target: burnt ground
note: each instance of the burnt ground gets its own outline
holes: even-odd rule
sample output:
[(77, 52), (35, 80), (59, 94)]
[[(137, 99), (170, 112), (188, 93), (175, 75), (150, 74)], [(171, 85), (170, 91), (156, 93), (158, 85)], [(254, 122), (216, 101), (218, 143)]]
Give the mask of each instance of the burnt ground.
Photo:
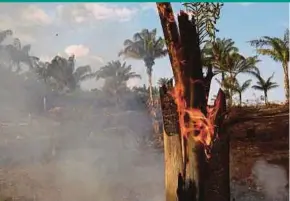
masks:
[[(247, 194), (250, 192), (255, 193), (259, 191), (259, 187), (252, 176), (253, 167), (256, 162), (261, 159), (267, 162), (271, 169), (266, 169), (265, 174), (269, 174), (268, 179), (266, 183), (271, 183), (271, 180), (281, 180), (279, 173), (269, 173), (274, 169), (271, 167), (280, 167), (287, 172), (287, 178), (289, 178), (289, 109), (288, 105), (277, 106), (238, 108), (232, 109), (228, 117), (227, 123), (229, 124), (228, 129), (228, 133), (231, 137), (231, 162), (230, 166), (233, 185), (238, 184), (247, 188), (242, 190)], [(261, 195), (255, 195), (255, 199), (244, 196), (242, 200), (265, 200), (266, 198)], [(288, 200), (289, 194), (284, 197), (276, 200)], [(288, 191), (288, 185), (280, 187), (284, 188), (285, 192)], [(282, 178), (283, 181), (286, 178)]]
[(251, 167), (253, 166), (254, 162), (261, 158), (265, 159), (271, 164), (279, 165), (285, 168), (289, 176), (289, 108), (286, 106), (275, 106), (268, 108), (261, 108), (253, 107), (238, 109), (240, 108), (234, 108), (228, 118), (229, 119), (227, 123), (231, 124), (228, 129), (229, 134), (231, 137), (231, 178), (234, 180), (243, 180), (250, 176), (251, 172)]
[[(146, 148), (135, 156), (134, 160), (129, 160), (127, 152), (117, 157), (128, 144), (127, 139), (132, 139), (132, 145), (137, 144), (149, 143), (136, 138), (130, 138), (138, 133), (143, 132), (144, 136), (150, 132), (150, 124), (147, 118), (139, 112), (112, 112), (113, 116), (103, 111), (96, 114), (87, 114), (82, 115), (77, 111), (68, 111), (67, 118), (63, 123), (51, 116), (37, 116), (30, 118), (25, 115), (16, 121), (15, 116), (8, 119), (3, 112), (1, 116), (0, 145), (0, 195), (19, 201), (32, 200), (48, 201), (55, 200), (67, 201), (72, 200), (92, 200), (88, 197), (100, 196), (95, 200), (110, 201), (116, 199), (94, 194), (93, 188), (105, 189), (102, 192), (107, 192), (112, 189), (101, 187), (89, 176), (84, 176), (100, 167), (90, 164), (88, 169), (83, 165), (96, 159), (90, 153), (102, 153), (102, 144), (111, 143), (108, 135), (112, 135), (116, 140), (112, 149), (119, 150), (120, 153), (107, 153), (115, 160), (119, 160), (123, 163), (124, 159), (128, 160), (125, 165), (124, 178), (115, 182), (121, 194), (126, 191), (129, 197), (122, 199), (136, 201), (149, 199), (145, 197), (136, 200), (135, 194), (131, 197), (128, 189), (133, 188), (139, 185), (143, 193), (146, 188), (146, 195), (157, 193), (163, 183), (162, 178), (162, 156), (151, 157)], [(255, 107), (233, 108), (227, 117), (228, 133), (231, 137), (231, 176), (234, 196), (237, 200), (266, 200), (258, 191), (256, 184), (251, 175), (254, 163), (261, 158), (272, 164), (281, 166), (289, 173), (289, 106), (272, 106), (270, 107)], [(54, 182), (63, 174), (58, 175), (60, 167), (73, 173), (84, 174), (80, 179), (81, 184), (65, 180), (66, 184), (62, 194), (63, 198), (59, 198), (59, 190)], [(121, 190), (124, 185), (116, 183), (132, 177), (132, 182), (137, 182)], [(138, 168), (128, 170), (128, 164), (134, 164)], [(112, 167), (107, 170), (120, 175)], [(145, 171), (153, 172), (153, 176), (145, 175)], [(150, 199), (161, 201), (163, 196)], [(107, 158), (102, 158), (102, 163), (106, 164)], [(102, 138), (99, 133), (105, 133), (106, 137)], [(143, 173), (137, 180), (138, 171)], [(62, 155), (56, 154), (62, 149)], [(152, 178), (156, 178), (156, 182), (152, 183)], [(128, 173), (136, 176), (127, 177)], [(78, 161), (84, 158), (88, 161)], [(110, 147), (106, 146), (106, 150), (110, 150)], [(144, 160), (147, 160), (144, 169)], [(112, 130), (117, 132), (114, 136)], [(82, 193), (71, 194), (78, 191)], [(278, 201), (284, 201), (284, 197)], [(37, 150), (42, 150), (40, 154)], [(161, 165), (157, 165), (159, 160)], [(54, 143), (53, 139), (57, 139)]]

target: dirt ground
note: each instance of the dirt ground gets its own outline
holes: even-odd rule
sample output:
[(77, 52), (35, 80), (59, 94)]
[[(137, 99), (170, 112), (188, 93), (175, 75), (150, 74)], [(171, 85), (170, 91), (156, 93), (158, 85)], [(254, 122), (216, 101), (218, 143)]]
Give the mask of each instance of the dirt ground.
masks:
[(233, 122), (228, 131), (231, 137), (231, 178), (234, 180), (242, 180), (248, 178), (251, 173), (251, 168), (256, 161), (262, 158), (272, 164), (283, 166), (289, 176), (289, 108), (286, 106), (275, 106), (271, 108), (242, 108), (244, 109), (237, 108), (233, 110), (228, 118)]
[[(0, 200), (14, 200), (25, 201), (29, 200), (40, 201), (62, 200), (66, 201), (92, 200), (88, 197), (97, 196), (102, 196), (94, 194), (93, 186), (98, 188), (105, 192), (109, 190), (101, 186), (97, 187), (95, 183), (90, 185), (91, 177), (86, 178), (86, 183), (80, 178), (80, 183), (73, 181), (65, 181), (70, 183), (66, 185), (67, 189), (63, 189), (61, 200), (58, 189), (55, 185), (56, 176), (54, 172), (59, 171), (59, 167), (63, 167), (70, 166), (69, 161), (63, 161), (59, 158), (57, 163), (52, 162), (51, 155), (54, 155), (51, 143), (46, 137), (47, 133), (58, 133), (60, 131), (69, 135), (73, 132), (82, 131), (82, 135), (70, 141), (70, 145), (66, 145), (65, 141), (60, 142), (69, 149), (80, 149), (74, 146), (86, 146), (97, 147), (90, 138), (92, 134), (85, 124), (65, 126), (71, 130), (59, 130), (59, 123), (54, 121), (49, 121), (43, 117), (43, 119), (33, 121), (33, 129), (25, 127), (25, 124), (18, 123), (17, 129), (12, 125), (2, 124), (0, 132), (1, 139), (0, 146), (0, 152), (10, 153), (9, 156), (0, 155), (0, 195), (5, 195), (5, 199)], [(231, 137), (231, 178), (233, 182), (237, 182), (254, 189), (256, 186), (251, 176), (253, 166), (257, 160), (262, 158), (271, 164), (280, 165), (286, 170), (289, 176), (289, 110), (288, 106), (274, 106), (272, 107), (260, 107), (234, 108), (230, 112), (226, 122), (229, 128), (228, 133)], [(142, 118), (134, 113), (121, 114), (121, 118), (109, 118), (111, 123), (106, 122), (103, 123), (107, 128), (110, 123), (110, 129), (114, 129), (114, 124), (124, 124), (128, 126), (131, 134), (126, 130), (125, 133), (131, 135), (141, 130), (139, 121), (142, 121), (142, 131), (147, 132), (150, 124), (144, 124), (147, 120), (142, 115)], [(148, 155), (141, 155), (138, 160), (130, 161), (128, 158), (128, 162), (140, 166), (140, 171), (154, 170), (158, 169), (162, 170), (162, 166), (156, 166), (156, 156), (158, 161), (162, 161), (162, 157), (156, 155), (154, 159)], [(146, 176), (138, 180), (144, 180), (144, 188), (148, 188), (148, 192), (156, 192), (163, 182), (162, 179), (156, 179), (159, 181), (152, 184), (149, 180), (150, 177)], [(25, 147), (34, 147), (31, 151), (25, 148), (26, 157), (17, 146), (20, 141), (22, 146), (26, 139), (34, 139), (35, 141), (28, 143)], [(37, 143), (43, 149), (50, 150), (48, 155), (40, 155), (35, 152), (35, 146)], [(141, 168), (142, 160), (149, 156), (151, 162), (147, 170)], [(74, 164), (76, 173), (81, 170), (81, 174), (87, 174), (88, 169), (84, 171), (82, 163)], [(101, 121), (89, 123), (97, 128), (101, 128)], [(143, 199), (129, 198), (127, 197), (122, 200), (138, 201)], [(72, 194), (72, 190), (84, 193), (76, 196)], [(80, 117), (81, 121), (88, 122), (90, 118)], [(38, 133), (37, 139), (30, 135), (30, 133)], [(115, 199), (100, 198), (95, 200), (106, 200), (110, 201)], [(154, 178), (158, 178), (161, 172), (156, 172)], [(127, 191), (127, 189), (120, 190), (120, 185), (118, 186), (120, 193)], [(46, 121), (45, 126), (38, 122)], [(17, 159), (18, 163), (15, 163), (11, 158)], [(107, 138), (103, 138), (104, 142), (102, 143), (107, 143)], [(25, 161), (28, 157), (29, 155), (29, 163)], [(163, 200), (159, 197), (153, 200)], [(249, 198), (239, 200), (249, 201)], [(105, 122), (104, 118), (97, 118)], [(16, 138), (17, 143), (12, 145)], [(85, 138), (89, 142), (83, 142)], [(78, 158), (82, 158), (87, 155), (84, 152), (84, 156)], [(75, 119), (71, 124), (75, 124)], [(38, 162), (41, 157), (41, 163)], [(127, 192), (128, 195), (133, 193)], [(124, 140), (120, 138), (120, 142)], [(33, 143), (33, 146), (28, 144)]]

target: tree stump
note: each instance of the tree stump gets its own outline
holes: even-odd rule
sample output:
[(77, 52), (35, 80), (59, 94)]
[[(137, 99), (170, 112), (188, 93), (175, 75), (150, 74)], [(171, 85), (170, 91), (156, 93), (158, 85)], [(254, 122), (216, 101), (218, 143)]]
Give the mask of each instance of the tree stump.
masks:
[[(180, 125), (176, 123), (180, 118), (180, 114), (177, 114), (173, 98), (166, 92), (172, 88), (172, 82), (167, 86), (162, 87), (161, 101), (164, 125), (164, 142), (165, 164), (165, 175), (166, 201), (229, 201), (230, 197), (229, 188), (229, 151), (228, 138), (222, 134), (220, 139), (213, 142), (212, 157), (208, 162), (205, 156), (206, 145), (197, 142), (193, 137), (195, 133), (191, 132), (187, 138), (181, 135)], [(204, 116), (215, 125), (215, 135), (223, 133), (222, 126), (224, 114), (226, 108), (225, 101), (225, 94), (220, 89), (213, 109), (209, 109), (207, 105), (207, 101), (210, 83), (213, 76), (212, 72), (208, 71), (207, 77), (203, 77), (201, 57), (201, 53), (199, 45), (199, 40), (194, 19), (190, 20), (187, 14), (181, 11), (178, 17), (178, 28), (174, 18), (174, 14), (170, 3), (157, 3), (157, 7), (161, 22), (174, 76), (175, 84), (183, 87), (181, 95), (185, 102), (186, 108), (195, 109), (201, 111)], [(184, 116), (182, 120), (188, 125), (193, 124), (188, 116)]]

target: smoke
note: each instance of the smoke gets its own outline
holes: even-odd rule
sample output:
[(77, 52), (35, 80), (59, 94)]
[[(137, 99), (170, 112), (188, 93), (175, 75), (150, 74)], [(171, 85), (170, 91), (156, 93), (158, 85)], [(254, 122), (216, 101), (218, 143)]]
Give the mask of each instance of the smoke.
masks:
[(286, 187), (288, 183), (287, 175), (285, 170), (281, 167), (276, 165), (270, 164), (266, 161), (261, 159), (257, 161), (253, 167), (252, 172), (253, 175), (255, 179), (256, 184), (260, 187), (266, 198), (266, 200), (273, 201), (271, 200), (281, 201), (288, 200), (288, 188)]
[[(109, 201), (117, 200), (152, 201), (164, 201), (164, 178), (163, 155), (151, 146), (149, 139), (152, 132), (150, 118), (141, 103), (138, 109), (133, 110), (118, 108), (114, 106), (104, 108), (97, 103), (98, 95), (88, 92), (78, 93), (74, 96), (68, 96), (48, 97), (51, 106), (60, 106), (65, 108), (61, 117), (57, 120), (46, 113), (35, 112), (37, 107), (41, 107), (43, 92), (39, 83), (31, 81), (27, 82), (21, 76), (2, 69), (0, 77), (0, 94), (1, 98), (0, 111), (1, 130), (0, 135), (0, 197), (4, 196), (17, 198), (24, 197), (28, 199), (39, 201), (49, 201), (53, 200), (66, 201), (77, 201), (81, 200), (88, 201), (96, 200)], [(139, 103), (132, 99), (130, 103), (138, 106)]]

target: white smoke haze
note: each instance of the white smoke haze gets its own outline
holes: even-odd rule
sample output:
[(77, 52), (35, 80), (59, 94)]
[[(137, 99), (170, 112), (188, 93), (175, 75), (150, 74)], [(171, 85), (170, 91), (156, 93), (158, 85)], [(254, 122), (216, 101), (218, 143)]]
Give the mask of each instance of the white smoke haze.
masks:
[(11, 196), (15, 199), (45, 201), (57, 200), (62, 201), (77, 201), (81, 200), (88, 201), (98, 200), (107, 201), (118, 200), (151, 201), (162, 201), (164, 197), (164, 178), (163, 155), (151, 146), (149, 139), (152, 131), (148, 114), (137, 101), (132, 100), (131, 104), (137, 105), (137, 110), (119, 109), (112, 107), (104, 107), (92, 104), (98, 99), (98, 95), (89, 92), (79, 95), (65, 97), (53, 96), (47, 98), (48, 108), (58, 106), (64, 108), (62, 116), (57, 119), (51, 117), (49, 113), (35, 112), (42, 107), (42, 97), (44, 93), (44, 85), (29, 79), (26, 80), (21, 76), (2, 68), (0, 76), (0, 120), (1, 124), (0, 133), (0, 196)]
[[(85, 91), (78, 91), (69, 95), (56, 95), (52, 93), (46, 93), (46, 86), (42, 81), (36, 81), (35, 74), (21, 75), (9, 71), (7, 67), (11, 58), (0, 47), (0, 201), (2, 197), (11, 197), (15, 200), (24, 201), (158, 201), (164, 201), (164, 160), (162, 152), (154, 148), (150, 139), (153, 131), (151, 121), (143, 103), (129, 96), (125, 95), (127, 105), (135, 109), (131, 109), (105, 105), (113, 97), (87, 91), (93, 89), (102, 87), (102, 81), (88, 80), (81, 83), (81, 88)], [(58, 5), (55, 13), (51, 9), (43, 9), (43, 5), (15, 4), (1, 4), (0, 11), (0, 30), (13, 29), (13, 36), (6, 38), (1, 45), (12, 44), (14, 38), (19, 38), (23, 46), (31, 43), (31, 50), (29, 54), (39, 57), (43, 61), (51, 61), (54, 56), (59, 55), (65, 57), (75, 54), (78, 66), (90, 64), (94, 72), (106, 63), (117, 57), (124, 40), (133, 36), (140, 28), (136, 20), (139, 12), (146, 12), (156, 15), (156, 5), (152, 3), (141, 4), (136, 7), (132, 6), (114, 6), (109, 4), (87, 3), (85, 4), (68, 4)], [(254, 166), (253, 170), (257, 183), (261, 186), (263, 197), (257, 194), (252, 195), (247, 186), (233, 186), (236, 194), (243, 194), (242, 198), (237, 197), (236, 201), (260, 201), (265, 200), (285, 201), (285, 189), (286, 177), (280, 168), (261, 161)], [(141, 86), (148, 81), (143, 61), (128, 61), (127, 65), (132, 64), (133, 70), (142, 76), (142, 80), (134, 79), (127, 81), (128, 87)], [(63, 111), (58, 114), (43, 112), (43, 96), (47, 96), (47, 108), (61, 107)], [(166, 65), (156, 59), (156, 66), (164, 66), (164, 77), (172, 77), (171, 73), (167, 74), (170, 63), (168, 58)], [(162, 36), (162, 28), (157, 26), (158, 33)], [(157, 75), (152, 79), (156, 83)]]
[(242, 184), (241, 181), (231, 181), (231, 192), (233, 201), (285, 201), (289, 200), (289, 194), (288, 181), (286, 170), (281, 166), (269, 163), (265, 159), (261, 158), (262, 159), (257, 160), (252, 167), (251, 171), (252, 171), (250, 178), (255, 186)]
[[(100, 200), (105, 201), (119, 200), (130, 201), (164, 201), (164, 163), (163, 154), (151, 146), (149, 139), (152, 132), (151, 122), (147, 112), (139, 102), (133, 99), (128, 104), (137, 106), (137, 110), (123, 109), (98, 105), (99, 95), (89, 92), (84, 92), (69, 96), (48, 96), (48, 108), (58, 106), (64, 108), (62, 117), (58, 119), (52, 118), (51, 114), (45, 114), (37, 112), (37, 108), (42, 108), (42, 97), (45, 93), (43, 83), (29, 79), (25, 80), (23, 75), (18, 75), (5, 69), (1, 68), (0, 79), (0, 120), (1, 124), (0, 137), (0, 196), (12, 196), (16, 199), (20, 197), (24, 200), (47, 201), (55, 200), (64, 201), (77, 201), (81, 200), (88, 201)], [(284, 169), (261, 160), (253, 166), (253, 176), (259, 188), (258, 190), (249, 190), (247, 186), (232, 183), (232, 193), (237, 201), (283, 201), (287, 200), (287, 177)]]
[(288, 197), (288, 190), (290, 190), (286, 187), (288, 183), (288, 180), (286, 170), (281, 167), (277, 165), (269, 164), (267, 161), (260, 159), (255, 164), (252, 170), (252, 173), (255, 179), (257, 185), (260, 186), (262, 191), (265, 195), (266, 200), (275, 200), (279, 201), (288, 200), (287, 195)]

